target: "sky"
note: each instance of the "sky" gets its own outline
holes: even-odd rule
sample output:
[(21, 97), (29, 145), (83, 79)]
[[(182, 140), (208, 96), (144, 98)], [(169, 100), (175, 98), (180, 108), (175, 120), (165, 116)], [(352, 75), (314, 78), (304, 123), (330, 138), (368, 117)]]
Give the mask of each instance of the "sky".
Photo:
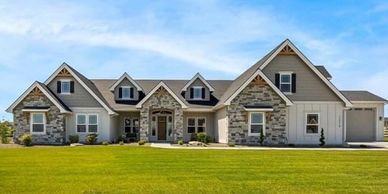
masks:
[(206, 79), (234, 79), (285, 39), (289, 38), (315, 65), (325, 65), (333, 77), (332, 81), (340, 90), (367, 90), (388, 99), (388, 1), (336, 0), (314, 1), (307, 0), (281, 1), (194, 0), (190, 1), (181, 0), (149, 1), (140, 0), (84, 1), (35, 1), (1, 0), (0, 5), (0, 118), (11, 120), (13, 116), (5, 111), (35, 80), (44, 82), (64, 61), (89, 78), (118, 78), (125, 72), (135, 79), (189, 79), (199, 71)]

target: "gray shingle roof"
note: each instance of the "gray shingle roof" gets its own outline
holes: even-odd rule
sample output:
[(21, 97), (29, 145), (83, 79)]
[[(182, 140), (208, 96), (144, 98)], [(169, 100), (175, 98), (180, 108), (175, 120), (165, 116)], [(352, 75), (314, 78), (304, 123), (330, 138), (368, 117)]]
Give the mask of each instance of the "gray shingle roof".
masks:
[(320, 72), (328, 79), (330, 79), (333, 77), (331, 75), (324, 66), (318, 65), (320, 66), (315, 66), (319, 71)]
[(383, 101), (386, 102), (387, 100), (383, 98), (371, 93), (367, 91), (341, 91), (345, 96), (347, 98), (351, 101), (374, 101), (379, 102)]

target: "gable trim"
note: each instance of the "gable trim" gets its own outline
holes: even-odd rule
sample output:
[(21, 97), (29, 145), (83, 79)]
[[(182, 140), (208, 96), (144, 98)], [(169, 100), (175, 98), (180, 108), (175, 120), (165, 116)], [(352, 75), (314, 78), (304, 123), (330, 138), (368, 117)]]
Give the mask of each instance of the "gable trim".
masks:
[(137, 81), (134, 81), (126, 72), (110, 87), (110, 91), (114, 91), (114, 90), (124, 79), (125, 78), (126, 78), (135, 86), (138, 91), (142, 91), (143, 89), (135, 82)]
[(301, 58), (304, 63), (308, 65), (313, 72), (333, 91), (345, 104), (346, 107), (351, 107), (352, 103), (324, 76), (311, 62), (311, 61), (306, 58), (300, 51), (291, 41), (287, 39), (287, 40), (283, 42), (281, 46), (273, 53), (272, 54), (258, 69), (263, 70), (277, 55), (281, 52), (284, 47), (288, 46), (295, 52), (297, 56)]
[(65, 68), (87, 91), (90, 95), (91, 95), (107, 110), (108, 114), (113, 115), (113, 114), (117, 114), (96, 95), (82, 80), (78, 77), (66, 63), (63, 63), (50, 77), (46, 80), (44, 84), (49, 84), (57, 75), (57, 74)]
[(276, 93), (285, 101), (287, 106), (289, 106), (293, 105), (293, 102), (282, 92), (277, 88), (263, 72), (259, 69), (247, 80), (246, 80), (242, 86), (238, 88), (238, 90), (233, 93), (225, 102), (224, 104), (226, 105), (230, 105), (231, 101), (244, 89), (248, 86), (248, 84), (252, 82), (255, 77), (259, 76), (264, 79), (264, 80), (275, 92)]
[(181, 100), (180, 100), (178, 96), (176, 96), (172, 90), (162, 81), (157, 85), (136, 105), (136, 108), (142, 108), (142, 106), (157, 90), (161, 87), (162, 87), (167, 90), (170, 94), (177, 102), (181, 104), (182, 108), (187, 108), (186, 104)]
[(38, 83), (40, 82), (35, 81), (19, 98), (6, 110), (7, 112), (12, 113), (14, 109), (27, 95), (31, 93), (33, 89), (37, 87), (54, 105), (60, 109), (60, 113), (70, 113), (72, 112), (65, 109), (67, 108), (65, 108), (56, 100)]
[(185, 84), (185, 85), (182, 89), (182, 91), (187, 91), (187, 89), (196, 79), (200, 79), (206, 86), (207, 88), (208, 86), (209, 91), (212, 92), (215, 90), (200, 74), (201, 73), (197, 73), (189, 82)]

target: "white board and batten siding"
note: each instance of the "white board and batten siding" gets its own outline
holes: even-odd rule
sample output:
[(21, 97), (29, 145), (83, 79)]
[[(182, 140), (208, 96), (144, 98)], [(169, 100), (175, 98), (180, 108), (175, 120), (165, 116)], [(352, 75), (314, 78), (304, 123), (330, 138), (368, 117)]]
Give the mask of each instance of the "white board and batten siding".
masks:
[[(339, 102), (295, 102), (292, 106), (288, 107), (287, 129), (288, 137), (288, 143), (293, 144), (308, 144), (315, 145), (320, 143), (319, 140), (321, 130), (323, 127), (327, 145), (338, 145), (343, 144), (344, 136), (344, 107), (343, 103)], [(319, 113), (319, 134), (306, 134), (306, 117), (307, 113)]]
[(216, 140), (220, 143), (229, 143), (227, 142), (228, 136), (228, 118), (226, 108), (221, 108), (223, 109), (219, 109), (215, 114), (215, 123), (214, 121), (215, 127), (215, 134)]
[(68, 141), (69, 134), (70, 135), (78, 135), (79, 137), (80, 142), (84, 142), (85, 138), (88, 133), (77, 133), (76, 128), (77, 130), (76, 121), (77, 114), (97, 114), (98, 120), (98, 132), (97, 130), (98, 138), (98, 142), (107, 141), (111, 141), (110, 122), (111, 121), (110, 116), (107, 111), (103, 108), (88, 108), (84, 107), (80, 108), (76, 107), (70, 107), (73, 113), (68, 117), (66, 117), (66, 137)]

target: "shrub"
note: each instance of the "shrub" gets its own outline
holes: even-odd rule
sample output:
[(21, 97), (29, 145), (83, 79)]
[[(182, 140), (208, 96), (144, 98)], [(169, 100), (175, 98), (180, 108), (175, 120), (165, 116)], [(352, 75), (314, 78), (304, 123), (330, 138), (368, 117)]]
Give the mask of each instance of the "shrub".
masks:
[(197, 141), (197, 134), (196, 133), (192, 133), (190, 137), (190, 141)]
[(184, 144), (183, 140), (180, 140), (177, 142), (179, 145), (183, 145)]
[(228, 143), (228, 146), (231, 147), (235, 147), (235, 144), (233, 143)]
[(70, 144), (74, 143), (78, 143), (79, 141), (79, 136), (77, 135), (69, 135), (69, 140)]
[(212, 138), (205, 133), (198, 133), (197, 136), (197, 141), (204, 143), (210, 143), (211, 139)]
[(325, 145), (325, 138), (324, 133), (324, 129), (323, 128), (321, 129), (320, 140), (319, 138), (320, 144), (318, 145), (323, 146)]
[(119, 141), (119, 145), (124, 145), (124, 141)]
[(0, 129), (1, 143), (6, 144), (10, 143), (9, 142), (9, 138), (7, 137), (10, 137), (12, 133), (12, 128), (9, 122), (5, 121), (1, 122), (0, 123)]
[(29, 134), (23, 134), (20, 139), (21, 144), (25, 146), (31, 146), (32, 144), (32, 136)]
[(138, 140), (138, 145), (143, 145), (147, 142), (144, 140), (140, 140), (139, 142)]
[(107, 146), (108, 144), (109, 146), (109, 142), (105, 141), (103, 141), (102, 144), (103, 145)]
[(98, 134), (90, 133), (92, 134), (89, 134), (87, 135), (85, 140), (86, 144), (92, 145), (96, 143), (97, 142), (97, 138)]
[(263, 129), (261, 133), (260, 132), (260, 137), (259, 142), (262, 147), (264, 144), (265, 137), (264, 134)]

